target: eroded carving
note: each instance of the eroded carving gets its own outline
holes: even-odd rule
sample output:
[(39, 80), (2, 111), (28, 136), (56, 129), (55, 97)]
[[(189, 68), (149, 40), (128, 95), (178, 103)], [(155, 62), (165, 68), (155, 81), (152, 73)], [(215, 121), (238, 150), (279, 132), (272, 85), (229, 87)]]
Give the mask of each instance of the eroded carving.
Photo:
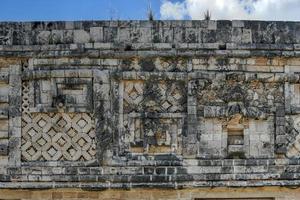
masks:
[(182, 147), (182, 129), (184, 122), (186, 107), (186, 94), (185, 83), (182, 81), (174, 81), (158, 80), (156, 76), (149, 80), (126, 80), (122, 82), (123, 86), (123, 95), (121, 104), (123, 105), (123, 111), (122, 120), (123, 128), (121, 134), (125, 134), (125, 139), (123, 142), (125, 146), (124, 148), (134, 153), (181, 153)]
[(127, 123), (130, 128), (126, 131), (127, 140), (130, 144), (130, 151), (137, 153), (176, 153), (180, 154), (182, 149), (182, 130), (183, 120), (179, 118), (134, 118)]
[(186, 104), (185, 87), (184, 83), (167, 81), (158, 81), (153, 80), (149, 81), (124, 81), (124, 113), (137, 112), (185, 112), (186, 108)]

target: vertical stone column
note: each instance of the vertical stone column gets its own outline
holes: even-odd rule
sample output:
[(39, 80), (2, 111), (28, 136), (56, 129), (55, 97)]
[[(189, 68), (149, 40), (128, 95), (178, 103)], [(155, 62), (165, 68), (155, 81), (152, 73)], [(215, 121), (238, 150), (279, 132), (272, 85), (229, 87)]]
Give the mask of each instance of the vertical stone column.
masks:
[(199, 132), (198, 127), (200, 127), (199, 122), (197, 119), (197, 104), (196, 95), (193, 93), (195, 92), (193, 86), (194, 88), (193, 80), (189, 80), (191, 79), (191, 74), (188, 74), (188, 85), (187, 106), (187, 135), (184, 137), (185, 139), (183, 143), (183, 155), (186, 157), (195, 157), (197, 156), (198, 146), (198, 140), (197, 136), (198, 130)]
[(284, 86), (285, 102), (285, 112), (290, 113), (291, 113), (291, 107), (292, 99), (291, 95), (293, 95), (291, 89), (292, 89), (292, 85), (288, 82), (285, 82)]
[[(275, 120), (275, 152), (279, 154), (283, 154), (286, 153), (287, 148), (286, 143), (287, 143), (285, 129), (285, 109), (282, 105), (281, 107), (277, 107), (276, 111)], [(287, 105), (286, 103), (285, 105)]]
[(20, 152), (21, 145), (21, 114), (22, 92), (21, 69), (21, 65), (12, 65), (11, 67), (10, 65), (9, 83), (10, 87), (9, 88), (9, 166), (13, 166), (18, 167), (21, 165), (21, 150)]
[(113, 133), (112, 135), (112, 116), (111, 111), (110, 88), (110, 79), (108, 71), (104, 71), (94, 70), (94, 109), (95, 124), (96, 130), (95, 129), (96, 134), (97, 144), (97, 158), (101, 165), (106, 165), (109, 161), (110, 150), (112, 149)]
[(124, 90), (124, 82), (122, 81), (119, 82), (118, 95), (118, 100), (117, 98), (118, 105), (118, 109), (117, 113), (118, 119), (115, 120), (118, 120), (118, 129), (117, 127), (118, 132), (118, 136), (116, 139), (116, 145), (117, 143), (119, 147), (118, 152), (120, 154), (124, 154), (125, 148), (125, 144), (121, 141), (123, 140), (125, 136), (123, 128), (124, 127), (123, 122), (124, 124), (123, 104), (123, 102), (124, 94), (123, 96)]

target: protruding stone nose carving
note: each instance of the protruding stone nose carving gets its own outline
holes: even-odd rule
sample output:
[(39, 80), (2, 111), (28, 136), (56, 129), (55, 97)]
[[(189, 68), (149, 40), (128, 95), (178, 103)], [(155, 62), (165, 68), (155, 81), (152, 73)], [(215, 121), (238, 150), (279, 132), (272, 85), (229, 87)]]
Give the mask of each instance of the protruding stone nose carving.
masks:
[(65, 103), (65, 96), (63, 95), (58, 95), (54, 97), (53, 98), (53, 105), (51, 106), (55, 107), (60, 108), (64, 107)]

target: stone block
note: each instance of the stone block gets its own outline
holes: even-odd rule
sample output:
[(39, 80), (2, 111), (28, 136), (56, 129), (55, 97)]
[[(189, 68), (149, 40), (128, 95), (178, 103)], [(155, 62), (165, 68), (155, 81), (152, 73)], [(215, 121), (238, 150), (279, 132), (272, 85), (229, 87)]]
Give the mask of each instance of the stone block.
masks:
[(209, 20), (208, 23), (207, 29), (210, 30), (216, 30), (217, 28), (217, 21), (213, 20)]
[(237, 28), (243, 28), (244, 26), (244, 21), (238, 20), (233, 20), (232, 23), (232, 27)]
[(92, 42), (102, 42), (103, 40), (103, 28), (101, 27), (91, 27), (90, 30), (90, 37)]
[(8, 140), (5, 140), (1, 139), (0, 142), (0, 156), (7, 156), (8, 154)]
[(41, 45), (45, 44), (49, 44), (50, 36), (51, 32), (49, 31), (41, 31), (37, 34), (37, 38), (36, 40), (38, 44), (43, 44)]
[(243, 28), (242, 31), (241, 42), (244, 43), (252, 43), (252, 34), (251, 29), (247, 29)]
[(89, 33), (83, 30), (74, 30), (74, 42), (77, 43), (86, 43), (90, 42), (90, 37)]

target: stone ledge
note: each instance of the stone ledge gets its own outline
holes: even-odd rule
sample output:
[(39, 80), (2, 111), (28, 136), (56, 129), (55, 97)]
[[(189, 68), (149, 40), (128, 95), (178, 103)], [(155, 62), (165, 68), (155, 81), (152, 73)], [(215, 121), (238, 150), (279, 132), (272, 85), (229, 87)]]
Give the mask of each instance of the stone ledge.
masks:
[(3, 189), (39, 189), (39, 190), (43, 189), (66, 188), (80, 188), (84, 190), (88, 190), (92, 191), (112, 189), (120, 189), (143, 188), (157, 188), (161, 189), (165, 188), (174, 189), (182, 189), (186, 188), (193, 189), (191, 188), (218, 187), (255, 187), (278, 186), (287, 186), (285, 187), (293, 186), (297, 187), (300, 183), (300, 180), (280, 180), (282, 181), (274, 180), (259, 180), (255, 181), (251, 180), (247, 181), (243, 180), (237, 181), (191, 181), (162, 183), (161, 180), (156, 180), (159, 182), (146, 182), (132, 183), (134, 182), (126, 183), (113, 183), (108, 181), (104, 183), (94, 182), (89, 183), (87, 182), (83, 183), (73, 182), (12, 182), (0, 182), (0, 188)]
[(208, 21), (204, 20), (200, 21), (193, 20), (179, 21), (161, 21), (158, 20), (154, 21), (85, 21), (63, 22), (25, 22), (21, 23), (13, 22), (4, 22), (0, 23), (0, 30), (10, 29), (12, 31), (4, 31), (3, 40), (0, 40), (0, 44), (10, 45), (15, 44), (23, 45), (40, 44), (68, 44), (73, 42), (80, 44), (90, 42), (99, 42), (134, 43), (137, 41), (159, 43), (171, 42), (172, 43), (201, 43), (212, 42), (229, 43), (229, 42), (250, 44), (249, 43), (263, 43), (277, 44), (281, 43), (290, 44), (296, 44), (300, 43), (299, 32), (299, 22), (252, 21), (228, 21), (222, 20), (216, 21), (212, 20)]
[(21, 58), (26, 57), (47, 58), (68, 57), (73, 57), (108, 58), (121, 58), (144, 57), (207, 57), (213, 56), (220, 57), (226, 57), (230, 58), (234, 57), (241, 58), (262, 57), (275, 58), (273, 57), (294, 58), (300, 58), (300, 51), (273, 50), (222, 50), (204, 49), (190, 50), (178, 49), (173, 51), (163, 50), (149, 50), (117, 51), (109, 49), (110, 50), (88, 49), (82, 49), (79, 51), (67, 49), (62, 50), (48, 50), (26, 51), (0, 51), (0, 57), (17, 57)]
[(225, 50), (269, 50), (273, 51), (277, 50), (282, 51), (300, 51), (300, 44), (286, 44), (282, 43), (276, 44), (265, 44), (257, 43), (249, 44), (227, 43), (170, 43), (134, 43), (126, 45), (112, 42), (107, 43), (88, 43), (78, 44), (74, 43), (68, 44), (54, 44), (32, 45), (0, 45), (0, 50), (3, 52), (22, 52), (26, 51), (30, 52), (47, 51), (63, 51), (68, 50), (72, 51), (93, 50), (116, 50), (128, 52), (135, 51), (144, 51), (148, 50), (155, 51), (186, 50), (196, 51), (197, 50), (219, 50), (225, 52)]

